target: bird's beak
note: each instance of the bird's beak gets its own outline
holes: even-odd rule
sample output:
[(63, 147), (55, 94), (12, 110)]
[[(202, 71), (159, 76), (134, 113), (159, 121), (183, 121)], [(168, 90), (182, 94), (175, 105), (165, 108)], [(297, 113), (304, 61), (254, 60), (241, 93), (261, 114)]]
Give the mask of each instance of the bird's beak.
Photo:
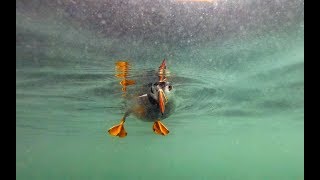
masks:
[(165, 105), (167, 102), (168, 101), (166, 96), (162, 89), (159, 89), (158, 93), (159, 103), (158, 101), (159, 105), (160, 111), (163, 115), (165, 110)]
[(166, 80), (166, 75), (165, 77), (166, 73), (165, 71), (166, 69), (166, 60), (164, 59), (159, 67), (159, 72), (158, 70), (159, 78), (159, 82), (165, 82)]
[(166, 60), (164, 59), (161, 64), (159, 68), (161, 70), (166, 69)]

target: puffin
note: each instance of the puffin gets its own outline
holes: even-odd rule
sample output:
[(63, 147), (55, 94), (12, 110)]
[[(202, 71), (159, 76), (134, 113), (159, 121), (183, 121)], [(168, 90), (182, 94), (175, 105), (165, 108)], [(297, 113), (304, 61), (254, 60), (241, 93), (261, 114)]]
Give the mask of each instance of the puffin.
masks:
[[(166, 59), (164, 59), (158, 69), (157, 76), (159, 77), (153, 82), (146, 82), (141, 89), (143, 91), (138, 93), (133, 97), (128, 100), (125, 112), (119, 124), (112, 126), (107, 132), (112, 136), (116, 136), (122, 138), (127, 136), (127, 132), (125, 129), (124, 124), (129, 116), (132, 115), (141, 120), (147, 122), (153, 122), (152, 130), (156, 134), (160, 135), (165, 136), (169, 134), (169, 130), (161, 121), (169, 117), (173, 113), (174, 109), (174, 102), (172, 99), (172, 92), (173, 88), (172, 83), (168, 81), (167, 76), (167, 72)], [(126, 86), (135, 84), (135, 81), (131, 80), (124, 79), (119, 83), (123, 86), (122, 90), (126, 92)], [(117, 63), (122, 65), (127, 63), (122, 61)], [(124, 71), (126, 74), (127, 70)]]

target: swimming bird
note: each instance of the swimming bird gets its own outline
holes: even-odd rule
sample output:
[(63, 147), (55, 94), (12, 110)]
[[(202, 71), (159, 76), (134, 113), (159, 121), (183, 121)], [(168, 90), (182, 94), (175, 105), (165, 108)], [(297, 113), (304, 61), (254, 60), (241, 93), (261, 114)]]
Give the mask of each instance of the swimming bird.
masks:
[[(128, 100), (127, 104), (127, 108), (119, 124), (112, 127), (108, 130), (108, 133), (113, 136), (126, 137), (127, 133), (124, 127), (125, 120), (129, 115), (133, 115), (139, 119), (143, 121), (150, 122), (154, 122), (152, 128), (154, 133), (165, 136), (165, 135), (169, 134), (169, 129), (160, 121), (165, 119), (171, 115), (174, 109), (174, 102), (171, 98), (172, 93), (171, 92), (173, 88), (171, 84), (167, 79), (166, 59), (164, 59), (159, 67), (158, 72), (158, 81), (146, 83), (143, 87), (143, 92), (138, 93), (138, 95)], [(134, 84), (134, 81), (130, 80), (126, 80), (133, 83), (130, 84)], [(125, 64), (122, 61), (121, 64)]]

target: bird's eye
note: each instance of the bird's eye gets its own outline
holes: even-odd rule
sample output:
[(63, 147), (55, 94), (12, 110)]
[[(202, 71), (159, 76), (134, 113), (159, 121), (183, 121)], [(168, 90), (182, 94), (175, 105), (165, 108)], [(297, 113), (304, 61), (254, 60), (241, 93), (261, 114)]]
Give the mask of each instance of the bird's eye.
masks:
[(172, 86), (170, 85), (168, 87), (170, 92), (172, 90)]

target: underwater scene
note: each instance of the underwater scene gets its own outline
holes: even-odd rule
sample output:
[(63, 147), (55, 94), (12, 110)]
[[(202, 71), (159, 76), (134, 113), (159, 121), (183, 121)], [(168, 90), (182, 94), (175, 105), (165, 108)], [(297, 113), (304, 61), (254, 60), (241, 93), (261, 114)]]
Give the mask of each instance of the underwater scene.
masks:
[(298, 0), (31, 0), (16, 0), (16, 180), (61, 180), (65, 179), (88, 180), (112, 179), (127, 180), (172, 179), (261, 180), (304, 180), (304, 0)]

